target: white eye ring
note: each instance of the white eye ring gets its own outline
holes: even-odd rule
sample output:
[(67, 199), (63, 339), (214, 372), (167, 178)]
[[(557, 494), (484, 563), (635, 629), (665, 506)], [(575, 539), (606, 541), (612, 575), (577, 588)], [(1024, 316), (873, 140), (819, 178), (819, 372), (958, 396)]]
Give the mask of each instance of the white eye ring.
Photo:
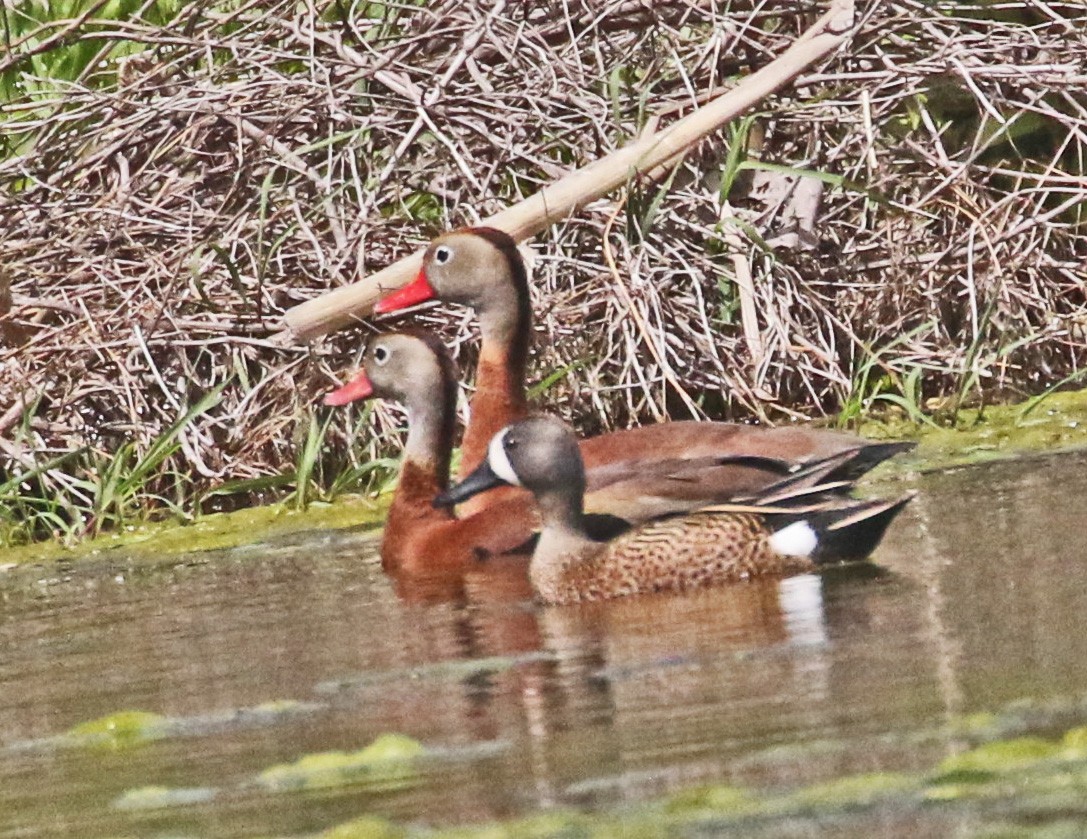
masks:
[(378, 346), (374, 348), (373, 355), (374, 361), (379, 365), (384, 365), (388, 360), (391, 354), (387, 348), (383, 346)]
[(453, 256), (453, 250), (446, 245), (439, 245), (434, 252), (434, 260), (437, 264), (442, 265), (446, 264)]

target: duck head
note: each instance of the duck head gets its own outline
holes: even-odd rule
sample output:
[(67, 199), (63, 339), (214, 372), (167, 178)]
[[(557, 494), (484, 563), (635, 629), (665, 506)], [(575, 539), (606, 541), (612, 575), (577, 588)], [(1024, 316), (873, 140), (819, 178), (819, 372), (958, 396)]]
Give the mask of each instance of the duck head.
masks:
[(434, 299), (466, 306), (476, 311), (486, 338), (509, 340), (513, 331), (526, 329), (531, 314), (525, 264), (511, 236), (494, 228), (476, 227), (451, 232), (432, 241), (425, 252), (421, 269), (414, 282), (380, 300), (373, 310), (377, 313), (388, 313)]
[(576, 439), (566, 425), (554, 417), (541, 415), (530, 417), (508, 426), (492, 438), (486, 459), (462, 481), (433, 500), (436, 507), (447, 507), (462, 503), (471, 497), (494, 487), (508, 485), (524, 487), (533, 493), (543, 508), (548, 497), (560, 496), (569, 501), (577, 500), (575, 506), (580, 509), (585, 484), (584, 469)]
[(398, 401), (406, 407), (408, 415), (408, 433), (403, 452), (405, 463), (421, 464), (433, 472), (433, 478), (441, 488), (446, 485), (454, 432), (457, 383), (454, 366), (444, 346), (436, 336), (423, 332), (398, 332), (374, 336), (364, 351), (361, 370), (352, 381), (325, 396), (323, 404), (335, 406), (370, 397), (377, 397)]
[(410, 411), (438, 401), (452, 405), (455, 400), (456, 377), (452, 362), (444, 346), (436, 336), (422, 332), (394, 332), (375, 336), (369, 342), (362, 357), (361, 370), (351, 381), (326, 395), (323, 401), (326, 405), (337, 406), (372, 397), (390, 399), (404, 404)]

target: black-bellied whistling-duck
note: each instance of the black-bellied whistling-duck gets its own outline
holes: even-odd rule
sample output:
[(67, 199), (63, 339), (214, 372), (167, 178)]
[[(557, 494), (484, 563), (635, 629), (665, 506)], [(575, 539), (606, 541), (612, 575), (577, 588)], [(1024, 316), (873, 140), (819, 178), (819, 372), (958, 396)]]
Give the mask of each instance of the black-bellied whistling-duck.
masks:
[(593, 540), (584, 526), (583, 499), (585, 475), (577, 442), (563, 423), (551, 417), (535, 415), (501, 430), (490, 442), (487, 457), (463, 482), (440, 495), (436, 505), (460, 504), (470, 496), (504, 484), (527, 487), (534, 495), (544, 523), (528, 572), (536, 592), (546, 602), (558, 604), (668, 590), (682, 590), (767, 576), (785, 576), (814, 571), (822, 563), (866, 558), (875, 548), (890, 523), (912, 495), (892, 501), (863, 501), (839, 498), (812, 501), (811, 491), (791, 495), (779, 486), (744, 506), (712, 506), (643, 524), (609, 541)]
[[(608, 469), (615, 468), (627, 474), (628, 499), (613, 496), (614, 506), (599, 511), (641, 521), (654, 514), (674, 511), (751, 492), (781, 478), (780, 470), (756, 468), (755, 458), (798, 465), (850, 450), (857, 451), (846, 468), (831, 479), (853, 479), (885, 458), (913, 447), (911, 443), (870, 443), (850, 434), (817, 429), (769, 428), (718, 422), (676, 421), (611, 432), (579, 441), (581, 454), (592, 487)], [(527, 414), (525, 379), (532, 318), (526, 268), (511, 236), (491, 228), (479, 227), (455, 231), (437, 238), (427, 248), (420, 273), (412, 283), (378, 302), (374, 312), (388, 313), (434, 298), (471, 307), (478, 315), (482, 341), (469, 424), (462, 442), (460, 477), (467, 474), (482, 462), (494, 433)], [(698, 481), (671, 479), (672, 472), (699, 461)], [(496, 493), (494, 500), (479, 495), (462, 508), (474, 512), (508, 494)], [(730, 458), (716, 469), (706, 468), (713, 458)], [(631, 480), (631, 470), (640, 470), (646, 483)], [(737, 455), (753, 458), (745, 467), (736, 462)]]
[(399, 481), (384, 529), (381, 550), (383, 567), (388, 571), (423, 575), (458, 570), (488, 555), (513, 552), (530, 537), (537, 520), (531, 504), (521, 497), (490, 507), (476, 515), (458, 519), (449, 511), (432, 507), (434, 497), (447, 488), (454, 434), (457, 378), (449, 355), (437, 337), (426, 333), (391, 333), (373, 337), (364, 353), (361, 372), (347, 384), (325, 396), (325, 405), (339, 405), (373, 396), (398, 401), (407, 408), (409, 429), (403, 452)]

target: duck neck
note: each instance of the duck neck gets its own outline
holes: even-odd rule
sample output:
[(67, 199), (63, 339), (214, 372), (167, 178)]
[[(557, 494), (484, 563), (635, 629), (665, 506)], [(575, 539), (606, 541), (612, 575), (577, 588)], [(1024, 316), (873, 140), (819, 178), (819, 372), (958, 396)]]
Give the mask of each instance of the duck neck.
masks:
[(540, 514), (544, 531), (584, 539), (589, 539), (585, 531), (583, 509), (583, 487), (564, 487), (561, 491), (551, 492), (537, 496), (536, 501)]
[(432, 511), (431, 503), (435, 495), (447, 489), (455, 419), (455, 405), (456, 383), (450, 380), (443, 383), (440, 394), (426, 393), (427, 400), (408, 404), (408, 435), (403, 452), (399, 485), (393, 506), (409, 505)]
[(494, 294), (478, 312), (481, 332), (481, 347), (476, 379), (476, 390), (471, 402), (470, 420), (463, 439), (460, 477), (466, 475), (483, 461), (491, 438), (505, 426), (528, 415), (525, 384), (529, 346), (532, 333), (532, 313), (524, 264), (519, 255), (515, 253), (509, 260), (512, 282), (495, 290)]
[(542, 531), (531, 560), (529, 574), (533, 586), (539, 595), (548, 602), (564, 602), (567, 598), (566, 590), (569, 574), (584, 574), (582, 562), (596, 553), (595, 544), (585, 532), (580, 493), (575, 497), (568, 495), (536, 498), (543, 522)]
[(526, 270), (519, 254), (515, 252), (508, 260), (508, 282), (497, 284), (483, 305), (477, 307), (483, 345), (496, 353), (502, 353), (509, 368), (522, 375), (518, 381), (521, 385), (526, 368), (529, 344), (532, 330), (532, 311)]

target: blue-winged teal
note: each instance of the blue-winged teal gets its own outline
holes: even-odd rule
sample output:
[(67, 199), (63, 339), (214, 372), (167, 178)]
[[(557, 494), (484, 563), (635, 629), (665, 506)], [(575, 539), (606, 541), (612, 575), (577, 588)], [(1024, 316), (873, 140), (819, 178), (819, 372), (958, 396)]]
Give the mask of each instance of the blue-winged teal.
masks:
[(813, 571), (821, 563), (867, 557), (879, 542), (891, 520), (904, 507), (910, 496), (887, 502), (837, 498), (826, 502), (805, 501), (778, 488), (743, 505), (713, 506), (647, 523), (609, 541), (596, 541), (585, 531), (583, 511), (584, 471), (575, 438), (559, 420), (540, 415), (523, 420), (499, 432), (490, 443), (486, 460), (465, 480), (437, 498), (435, 505), (452, 505), (491, 487), (504, 484), (523, 486), (534, 494), (544, 525), (530, 565), (530, 578), (541, 599), (553, 603), (593, 600), (664, 590), (678, 590), (743, 580), (756, 576), (782, 576)]

